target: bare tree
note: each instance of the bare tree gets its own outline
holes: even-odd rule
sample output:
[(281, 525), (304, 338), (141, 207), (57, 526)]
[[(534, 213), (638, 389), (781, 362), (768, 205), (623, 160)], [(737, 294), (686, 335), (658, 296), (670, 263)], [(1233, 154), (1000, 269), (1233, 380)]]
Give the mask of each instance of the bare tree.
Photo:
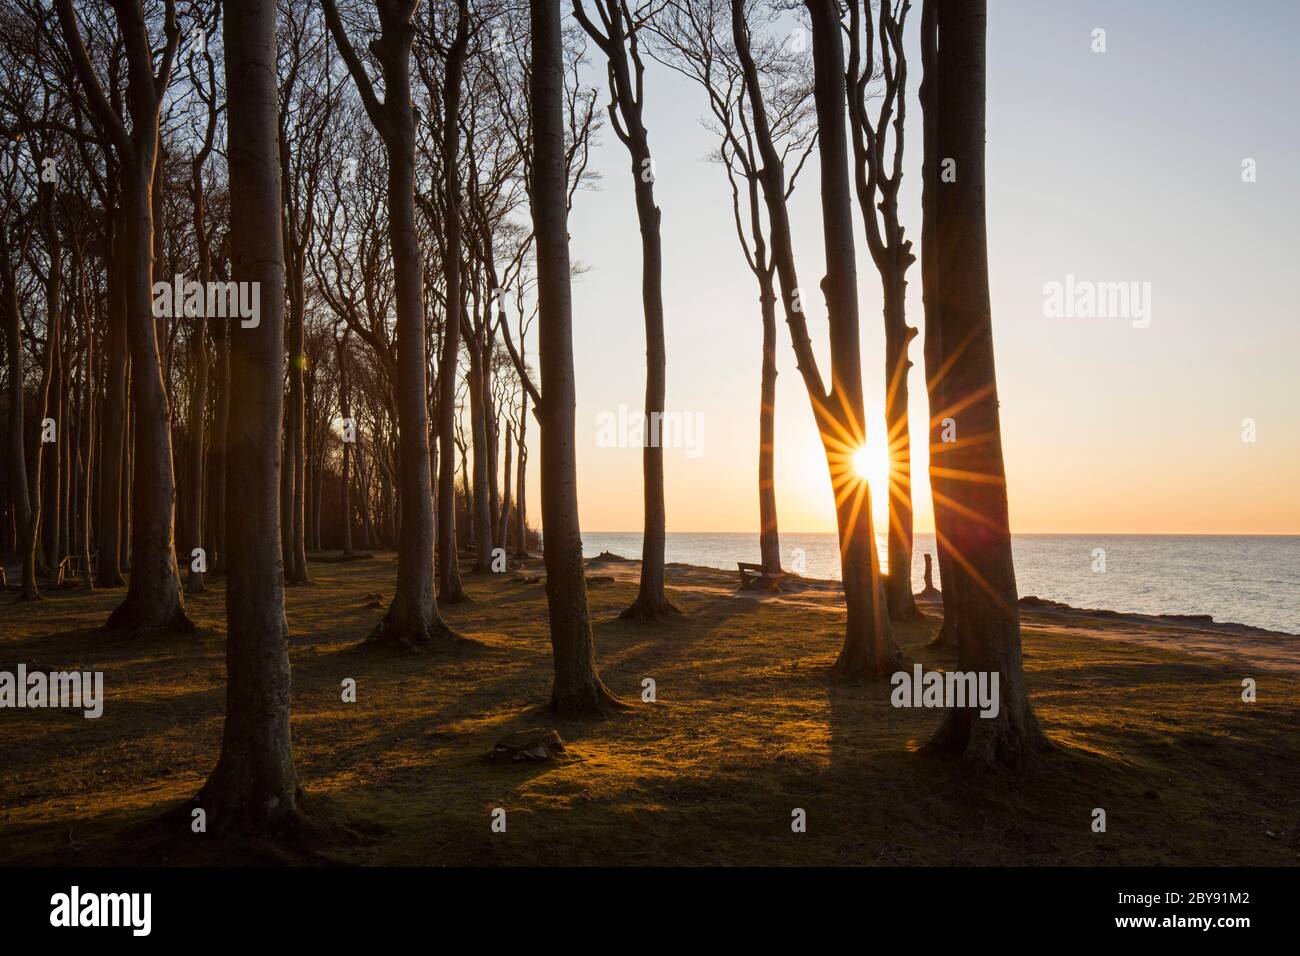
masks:
[[(846, 76), (856, 193), (863, 218), (867, 246), (882, 282), (885, 338), (885, 414), (890, 465), (888, 496), (888, 574), (885, 580), (885, 592), (891, 618), (896, 621), (920, 617), (912, 592), (913, 519), (908, 374), (912, 364), (907, 351), (918, 330), (907, 324), (905, 307), (906, 273), (915, 258), (898, 216), (898, 193), (902, 178), (907, 71), (903, 37), (911, 0), (879, 0), (878, 27), (873, 23), (870, 0), (849, 0), (849, 51)], [(871, 80), (878, 75), (884, 85), (874, 119), (869, 108)], [(879, 39), (879, 70), (875, 68), (877, 35)]]
[(388, 158), (388, 203), (390, 248), (394, 266), (397, 331), (400, 496), (401, 512), (396, 590), (389, 610), (372, 635), (373, 640), (392, 640), (408, 646), (454, 637), (440, 616), (433, 586), (433, 510), (428, 427), (426, 341), (420, 254), (415, 218), (415, 120), (411, 97), (410, 58), (414, 34), (413, 17), (419, 0), (374, 0), (380, 31), (369, 47), (382, 68), (384, 99), (380, 102), (368, 72), (355, 50), (333, 0), (324, 0), (327, 24), (357, 88), (369, 118), (384, 142)]
[[(777, 337), (775, 260), (769, 251), (770, 240), (761, 197), (761, 158), (753, 133), (753, 121), (745, 90), (744, 72), (730, 36), (730, 0), (672, 0), (650, 24), (659, 44), (655, 57), (700, 85), (708, 95), (712, 128), (720, 143), (715, 159), (724, 167), (730, 188), (736, 232), (746, 263), (758, 283), (762, 333), (758, 477), (761, 563), (768, 572), (780, 572), (781, 564), (775, 489), (775, 422)], [(758, 77), (766, 86), (764, 95), (773, 143), (783, 163), (794, 157), (794, 166), (782, 196), (788, 201), (802, 166), (815, 144), (816, 129), (811, 112), (811, 87), (798, 55), (771, 41), (755, 53)]]
[(921, 100), (926, 116), (924, 149), (927, 211), (923, 224), (923, 255), (936, 257), (926, 285), (926, 358), (938, 360), (942, 408), (931, 417), (954, 417), (959, 440), (931, 445), (931, 472), (943, 476), (942, 498), (936, 497), (936, 535), (950, 555), (942, 589), (950, 601), (959, 670), (999, 674), (1000, 703), (996, 717), (982, 718), (973, 707), (949, 709), (927, 748), (958, 753), (970, 762), (1016, 766), (1048, 744), (1029, 703), (1024, 676), (993, 347), (986, 220), (985, 143), (987, 9), (985, 0), (926, 0), (923, 16), (925, 79)]
[(175, 494), (168, 394), (163, 376), (158, 328), (153, 316), (151, 288), (154, 247), (154, 206), (152, 192), (159, 147), (159, 115), (171, 75), (180, 36), (174, 0), (165, 0), (162, 50), (156, 70), (149, 28), (142, 5), (123, 1), (115, 5), (116, 21), (125, 49), (129, 79), (126, 98), (131, 130), (101, 87), (78, 27), (72, 0), (55, 0), (62, 31), (79, 78), (99, 122), (107, 130), (122, 170), (125, 228), (124, 280), (132, 371), (131, 386), (135, 417), (135, 447), (133, 452), (131, 574), (126, 599), (108, 618), (108, 627), (194, 629), (185, 613), (174, 545)]
[(662, 448), (659, 432), (666, 401), (666, 363), (662, 277), (661, 212), (654, 199), (654, 169), (644, 122), (644, 65), (640, 51), (640, 34), (647, 8), (639, 8), (634, 15), (626, 0), (592, 0), (600, 23), (599, 27), (589, 18), (581, 0), (574, 0), (574, 16), (606, 57), (610, 98), (608, 111), (614, 131), (629, 152), (642, 249), (642, 297), (646, 336), (646, 379), (643, 463), (644, 519), (642, 560), (638, 596), (621, 616), (628, 619), (654, 621), (681, 613), (666, 596), (664, 574), (666, 521)]
[(818, 126), (826, 274), (822, 283), (830, 325), (831, 387), (826, 389), (810, 340), (795, 266), (785, 194), (784, 164), (774, 145), (763, 91), (751, 47), (745, 0), (732, 0), (732, 31), (751, 105), (754, 137), (763, 161), (761, 180), (770, 223), (774, 259), (798, 367), (808, 393), (834, 490), (843, 580), (847, 610), (845, 641), (833, 670), (848, 676), (881, 676), (893, 672), (902, 663), (884, 602), (868, 483), (853, 470), (853, 458), (865, 443), (865, 417), (862, 382), (847, 137), (845, 130), (845, 66), (839, 22), (831, 0), (808, 0), (813, 26), (814, 94)]
[[(188, 64), (191, 83), (206, 115), (202, 140), (191, 158), (189, 191), (193, 209), (193, 221), (198, 257), (198, 280), (205, 289), (212, 277), (210, 236), (208, 232), (204, 169), (214, 145), (218, 116), (215, 62), (208, 44), (204, 42), (202, 50), (203, 70), (201, 74), (192, 52)], [(190, 448), (190, 492), (186, 499), (190, 510), (188, 525), (194, 547), (205, 547), (203, 532), (204, 511), (205, 445), (204, 439), (209, 382), (208, 337), (206, 309), (199, 311), (191, 337), (191, 360), (195, 379), (190, 404), (189, 434)], [(187, 592), (196, 594), (205, 590), (204, 571), (195, 569), (204, 565), (192, 562), (187, 581)], [(212, 26), (220, 22), (220, 0), (213, 3)], [(205, 31), (209, 28), (205, 20), (197, 28)]]
[(439, 597), (446, 602), (457, 603), (468, 599), (460, 577), (455, 514), (455, 397), (460, 345), (462, 309), (461, 262), (462, 257), (459, 167), (461, 85), (468, 45), (469, 15), (467, 0), (457, 0), (454, 32), (450, 43), (440, 48), (444, 61), (442, 92), (443, 124), (441, 146), (444, 196), (443, 221), (444, 229), (442, 253), (445, 275), (445, 313), (438, 373), (438, 426), (440, 455), (438, 482), (438, 571)]
[(342, 525), (342, 556), (346, 559), (353, 556), (351, 477), (351, 448), (355, 441), (356, 432), (351, 401), (352, 393), (348, 370), (349, 329), (345, 325), (341, 332), (335, 331), (336, 355), (339, 377), (340, 410), (345, 428), (352, 427), (351, 440), (345, 435), (342, 451), (340, 491), (340, 510)]
[(35, 219), (31, 209), (23, 208), (20, 197), (24, 191), (19, 181), (19, 139), (10, 139), (2, 148), (0, 176), (3, 204), (0, 208), (0, 308), (3, 312), (9, 383), (9, 486), (12, 511), (22, 552), (21, 600), (35, 600), (40, 596), (37, 577), (34, 511), (40, 504), (36, 482), (29, 487), (25, 437), (25, 365), (17, 271), (25, 256)]

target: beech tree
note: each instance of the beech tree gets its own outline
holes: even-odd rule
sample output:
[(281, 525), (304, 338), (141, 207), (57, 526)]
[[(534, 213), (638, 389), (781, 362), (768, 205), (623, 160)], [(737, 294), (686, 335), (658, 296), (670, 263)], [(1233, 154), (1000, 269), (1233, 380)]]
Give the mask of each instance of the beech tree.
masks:
[(293, 585), (311, 583), (307, 564), (308, 430), (306, 388), (309, 361), (305, 341), (305, 326), (308, 304), (306, 286), (308, 247), (313, 240), (317, 190), (321, 176), (323, 141), (332, 128), (336, 97), (327, 46), (318, 21), (308, 11), (290, 3), (284, 5), (280, 94), (279, 149), (284, 193), (282, 218), (288, 274), (289, 392), (285, 441), (287, 451), (282, 479), (282, 533), (286, 554), (286, 580)]
[(606, 57), (610, 97), (608, 112), (613, 130), (629, 152), (642, 250), (642, 298), (646, 336), (646, 379), (643, 466), (644, 524), (639, 590), (635, 602), (620, 615), (626, 619), (655, 621), (681, 613), (665, 593), (666, 512), (664, 498), (663, 451), (659, 432), (666, 401), (666, 364), (662, 278), (661, 212), (654, 199), (654, 167), (644, 121), (644, 65), (640, 51), (641, 9), (634, 15), (626, 0), (592, 0), (600, 23), (599, 27), (589, 18), (581, 0), (574, 0), (574, 16)]
[(277, 126), (276, 9), (267, 0), (224, 0), (223, 26), (228, 107), (232, 280), (253, 283), (260, 301), (260, 324), (252, 328), (235, 321), (230, 331), (231, 392), (228, 431), (227, 677), (226, 710), (219, 761), (196, 799), (214, 830), (266, 831), (293, 822), (298, 814), (298, 793), (289, 722), (290, 688), (278, 495), (283, 404), (285, 263), (280, 216), (281, 189)]
[(604, 685), (595, 665), (578, 511), (576, 455), (576, 395), (572, 345), (571, 265), (569, 256), (565, 126), (563, 110), (564, 54), (561, 36), (559, 0), (530, 0), (532, 47), (530, 75), (531, 123), (534, 146), (530, 195), (537, 250), (538, 331), (541, 389), (531, 389), (541, 425), (541, 488), (547, 597), (554, 668), (551, 709), (564, 714), (596, 713), (610, 706), (625, 706)]
[(68, 50), (86, 97), (109, 138), (121, 171), (125, 234), (123, 264), (135, 429), (132, 482), (131, 572), (126, 599), (109, 617), (107, 627), (194, 629), (184, 610), (174, 543), (175, 491), (168, 394), (163, 375), (159, 335), (152, 308), (152, 266), (154, 254), (154, 185), (159, 143), (159, 116), (172, 71), (180, 36), (174, 0), (164, 4), (163, 41), (156, 69), (149, 26), (141, 5), (120, 0), (114, 8), (127, 62), (126, 117), (119, 113), (103, 90), (79, 29), (72, 0), (56, 0), (56, 8)]
[(949, 565), (944, 571), (943, 591), (951, 609), (951, 629), (961, 671), (998, 673), (1000, 704), (996, 717), (982, 719), (974, 708), (949, 709), (927, 748), (958, 753), (970, 762), (1016, 766), (1048, 743), (1031, 708), (1025, 686), (994, 359), (988, 268), (985, 173), (987, 0), (926, 0), (923, 16), (925, 76), (922, 104), (926, 117), (924, 148), (927, 210), (923, 223), (923, 256), (935, 257), (926, 282), (926, 361), (938, 361), (936, 397), (958, 427), (958, 441), (932, 444), (930, 471), (942, 477), (942, 497), (936, 495), (936, 536), (947, 550)]
[(751, 47), (744, 0), (732, 0), (732, 32), (752, 109), (754, 137), (763, 163), (760, 179), (769, 216), (774, 260), (798, 367), (810, 400), (834, 490), (843, 584), (847, 610), (845, 640), (833, 669), (844, 676), (885, 676), (903, 664), (884, 600), (868, 482), (854, 473), (853, 458), (866, 441), (854, 251), (851, 190), (849, 184), (844, 50), (834, 0), (810, 0), (815, 104), (817, 114), (826, 274), (822, 283), (830, 326), (831, 386), (827, 390), (810, 341), (794, 259), (785, 192), (785, 165), (774, 144), (764, 93)]
[[(781, 572), (781, 562), (775, 488), (775, 409), (777, 376), (776, 261), (769, 251), (770, 239), (761, 193), (761, 157), (752, 132), (753, 122), (745, 90), (744, 72), (729, 33), (730, 7), (728, 0), (672, 0), (650, 24), (661, 44), (655, 57), (701, 86), (708, 96), (713, 131), (720, 141), (715, 159), (724, 167), (730, 189), (735, 230), (747, 265), (758, 283), (762, 336), (759, 417), (758, 490), (761, 564), (769, 572)], [(772, 141), (783, 163), (793, 160), (792, 172), (784, 187), (783, 200), (789, 200), (800, 170), (815, 144), (816, 130), (811, 113), (811, 85), (800, 66), (801, 57), (778, 42), (768, 42), (755, 55), (759, 80), (766, 85), (765, 98)]]
[(443, 174), (443, 240), (442, 255), (445, 277), (445, 306), (441, 350), (438, 372), (438, 429), (440, 452), (438, 483), (438, 580), (440, 598), (450, 603), (462, 602), (468, 598), (461, 582), (456, 531), (455, 500), (455, 400), (462, 317), (461, 259), (462, 255), (459, 165), (461, 87), (469, 33), (469, 14), (467, 0), (457, 0), (454, 30), (449, 44), (439, 49), (443, 56), (441, 161)]
[[(204, 169), (214, 146), (218, 115), (215, 62), (209, 47), (205, 42), (201, 54), (191, 54), (189, 65), (190, 81), (202, 106), (205, 120), (201, 142), (191, 158), (189, 191), (193, 207), (193, 221), (198, 257), (198, 280), (205, 289), (212, 278), (211, 245), (206, 221), (207, 211)], [(195, 376), (190, 406), (189, 429), (190, 455), (189, 524), (191, 539), (195, 547), (204, 547), (205, 426), (209, 381), (209, 341), (206, 308), (196, 317), (191, 339), (191, 361)], [(196, 594), (205, 590), (205, 574), (192, 563), (187, 580), (187, 592)], [(213, 4), (213, 26), (220, 22), (220, 0)], [(204, 21), (197, 28), (205, 31), (209, 25)], [(200, 56), (202, 60), (202, 71), (196, 61)]]
[[(907, 70), (903, 36), (910, 0), (879, 0), (878, 25), (874, 23), (869, 0), (849, 0), (849, 50), (846, 77), (855, 184), (868, 249), (881, 279), (885, 336), (885, 419), (890, 466), (888, 489), (888, 574), (885, 579), (885, 592), (891, 618), (896, 621), (919, 617), (912, 590), (913, 518), (908, 373), (912, 365), (907, 351), (918, 330), (906, 323), (906, 273), (915, 258), (899, 218), (898, 195), (903, 173)], [(871, 82), (878, 75), (884, 87), (875, 116), (870, 115)], [(880, 67), (876, 69), (878, 37)]]
[(428, 425), (426, 343), (421, 260), (416, 229), (415, 202), (415, 117), (411, 98), (410, 57), (414, 34), (413, 18), (419, 0), (374, 0), (380, 33), (369, 46), (382, 72), (384, 97), (381, 103), (366, 68), (353, 46), (333, 0), (324, 0), (327, 24), (357, 88), (369, 118), (385, 144), (388, 161), (388, 207), (390, 248), (394, 269), (397, 334), (400, 508), (397, 584), (389, 610), (372, 635), (372, 640), (393, 641), (410, 646), (448, 639), (454, 636), (441, 617), (434, 592), (434, 532)]
[[(21, 600), (36, 600), (39, 596), (36, 561), (34, 508), (38, 499), (37, 481), (29, 485), (26, 448), (25, 383), (25, 363), (17, 270), (25, 257), (35, 217), (21, 202), (25, 191), (20, 179), (20, 140), (8, 138), (3, 147), (3, 167), (0, 171), (0, 187), (3, 191), (0, 201), (0, 307), (4, 316), (9, 398), (8, 444), (9, 466), (8, 480), (12, 519), (16, 527), (22, 555)], [(39, 479), (39, 464), (35, 473)]]

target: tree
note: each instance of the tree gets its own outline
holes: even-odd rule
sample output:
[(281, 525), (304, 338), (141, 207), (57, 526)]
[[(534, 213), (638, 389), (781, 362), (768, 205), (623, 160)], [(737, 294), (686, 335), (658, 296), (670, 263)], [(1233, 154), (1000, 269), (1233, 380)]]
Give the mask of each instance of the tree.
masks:
[(381, 103), (366, 69), (352, 45), (333, 0), (324, 0), (326, 22), (352, 77), (370, 119), (385, 144), (388, 160), (389, 243), (394, 266), (397, 334), (400, 506), (397, 582), (392, 603), (370, 639), (412, 646), (455, 637), (440, 616), (433, 586), (434, 534), (427, 398), (426, 334), (422, 290), (422, 271), (415, 216), (415, 124), (410, 81), (410, 57), (414, 34), (413, 17), (419, 0), (374, 0), (380, 30), (370, 47), (382, 70), (384, 98)]
[(282, 493), (285, 498), (283, 536), (287, 542), (286, 577), (291, 584), (310, 584), (307, 562), (307, 495), (309, 462), (307, 451), (306, 378), (309, 362), (305, 344), (307, 247), (315, 236), (314, 220), (323, 164), (323, 142), (333, 126), (337, 96), (324, 38), (319, 33), (319, 21), (291, 3), (286, 5), (280, 115), (280, 156), (284, 194), (282, 221), (286, 236), (286, 265), (289, 271), (288, 292), (290, 353), (286, 472), (282, 479)]
[(751, 105), (755, 138), (763, 162), (761, 180), (770, 223), (774, 258), (797, 364), (813, 409), (835, 495), (838, 536), (847, 612), (845, 640), (833, 669), (844, 676), (882, 676), (896, 670), (903, 662), (893, 638), (891, 623), (884, 603), (868, 483), (854, 473), (853, 457), (865, 445), (865, 416), (862, 383), (848, 149), (845, 127), (845, 66), (839, 21), (832, 0), (807, 0), (813, 26), (814, 96), (818, 127), (826, 275), (822, 284), (830, 326), (831, 388), (827, 390), (812, 349), (795, 265), (785, 193), (784, 163), (775, 148), (746, 20), (745, 0), (732, 0), (732, 32)]
[(0, 210), (0, 307), (3, 311), (9, 382), (9, 489), (12, 511), (22, 548), (21, 600), (35, 600), (40, 596), (37, 579), (33, 497), (40, 499), (34, 484), (29, 495), (25, 442), (24, 382), (25, 374), (17, 269), (25, 256), (34, 218), (29, 211), (18, 209), (17, 193), (17, 142), (4, 153), (3, 206)]
[(226, 0), (223, 22), (228, 113), (228, 155), (231, 201), (232, 280), (255, 283), (260, 299), (260, 324), (252, 328), (235, 321), (230, 330), (231, 394), (228, 437), (227, 710), (218, 764), (197, 797), (214, 829), (268, 830), (297, 818), (299, 795), (293, 761), (289, 717), (290, 689), (278, 491), (281, 452), (280, 429), (283, 407), (285, 261), (280, 216), (281, 189), (277, 131), (276, 6), (264, 0)]
[(348, 373), (348, 346), (349, 330), (345, 325), (340, 335), (337, 329), (334, 334), (339, 380), (340, 409), (345, 429), (352, 425), (352, 435), (344, 437), (342, 452), (340, 492), (340, 509), (342, 524), (342, 555), (344, 559), (351, 558), (353, 554), (351, 486), (351, 448), (355, 441), (355, 423), (352, 416), (351, 389)]
[(644, 100), (643, 81), (644, 67), (639, 48), (639, 32), (642, 26), (624, 0), (593, 0), (601, 27), (589, 19), (581, 0), (573, 0), (576, 19), (606, 57), (610, 96), (608, 111), (614, 131), (629, 152), (642, 249), (642, 297), (646, 337), (646, 377), (643, 467), (644, 519), (643, 546), (638, 595), (633, 604), (620, 615), (626, 619), (654, 621), (681, 613), (666, 595), (664, 570), (666, 523), (662, 447), (659, 432), (666, 401), (666, 363), (662, 285), (661, 212), (654, 199), (654, 168), (643, 118)]
[(912, 364), (908, 357), (909, 344), (918, 331), (907, 324), (905, 308), (906, 272), (915, 259), (898, 216), (898, 193), (902, 178), (907, 70), (903, 38), (910, 0), (880, 0), (879, 11), (880, 71), (884, 87), (876, 117), (870, 116), (868, 89), (875, 72), (877, 28), (873, 25), (871, 6), (867, 0), (849, 0), (849, 53), (846, 77), (856, 193), (863, 218), (866, 243), (882, 282), (885, 338), (885, 415), (890, 465), (888, 495), (888, 574), (883, 585), (892, 621), (919, 618), (912, 590), (913, 522), (908, 373)]
[(950, 599), (959, 670), (999, 674), (1000, 706), (996, 717), (980, 718), (975, 708), (949, 709), (927, 749), (954, 752), (977, 764), (1019, 765), (1033, 752), (1049, 746), (1028, 701), (1024, 677), (994, 359), (988, 271), (985, 174), (986, 0), (926, 0), (923, 22), (926, 56), (924, 93), (926, 198), (933, 203), (924, 222), (923, 255), (935, 256), (926, 314), (927, 362), (932, 348), (942, 370), (941, 400), (958, 425), (958, 441), (932, 445), (930, 471), (943, 477), (944, 498), (936, 498), (936, 536), (950, 555), (942, 590)]
[(441, 143), (444, 195), (443, 221), (444, 229), (442, 254), (445, 274), (446, 303), (438, 377), (438, 440), (440, 452), (438, 483), (438, 572), (439, 597), (452, 604), (468, 600), (460, 576), (455, 517), (455, 404), (457, 369), (460, 347), (462, 298), (461, 277), (461, 229), (459, 166), (459, 123), (463, 73), (468, 41), (469, 14), (466, 0), (457, 0), (455, 27), (451, 43), (441, 49), (445, 65), (442, 90), (443, 124)]
[(532, 127), (534, 141), (531, 198), (537, 253), (541, 392), (531, 389), (541, 424), (541, 487), (547, 596), (554, 669), (551, 709), (564, 714), (587, 714), (623, 704), (602, 683), (595, 664), (579, 523), (575, 443), (576, 397), (572, 345), (572, 320), (564, 116), (562, 109), (564, 82), (564, 55), (561, 37), (559, 0), (530, 0), (533, 49), (530, 72)]
[[(746, 263), (758, 283), (762, 334), (760, 395), (758, 489), (760, 525), (760, 558), (765, 571), (780, 572), (781, 564), (775, 488), (775, 410), (777, 371), (776, 264), (769, 250), (770, 239), (764, 219), (761, 195), (761, 159), (751, 131), (753, 122), (745, 93), (744, 74), (733, 44), (728, 44), (729, 0), (673, 0), (650, 26), (661, 45), (655, 57), (700, 85), (708, 95), (713, 130), (721, 142), (715, 158), (724, 168), (730, 187), (735, 228)], [(767, 87), (765, 96), (772, 139), (783, 162), (794, 153), (796, 165), (784, 189), (784, 200), (792, 194), (798, 174), (815, 143), (816, 129), (810, 114), (811, 92), (796, 54), (779, 43), (767, 43), (758, 54), (758, 75)]]
[[(919, 95), (923, 110), (923, 138), (921, 262), (925, 332), (923, 354), (929, 412), (928, 421), (928, 446), (932, 457), (944, 441), (943, 359), (939, 336), (937, 288), (938, 259), (934, 246), (936, 240), (935, 215), (937, 200), (938, 174), (936, 154), (938, 109), (935, 100), (937, 77), (937, 33), (935, 25), (937, 5), (927, 2), (922, 7), (920, 46), (923, 72)], [(941, 592), (943, 614), (941, 624), (929, 647), (950, 647), (954, 619), (953, 594), (945, 585)], [(947, 517), (939, 517), (945, 508), (944, 477), (933, 467), (929, 467), (929, 479), (936, 529)], [(942, 538), (936, 534), (936, 555), (942, 583), (951, 577), (949, 554)]]
[[(199, 100), (203, 105), (206, 120), (201, 142), (191, 158), (189, 186), (198, 258), (198, 280), (205, 290), (212, 276), (211, 259), (211, 244), (206, 221), (207, 212), (204, 179), (204, 168), (213, 149), (218, 117), (215, 63), (206, 41), (202, 49), (205, 77), (201, 76), (192, 54), (189, 63), (190, 79)], [(205, 444), (204, 439), (209, 382), (208, 337), (206, 309), (199, 311), (191, 339), (191, 361), (195, 377), (190, 405), (189, 435), (190, 447), (190, 493), (187, 497), (191, 539), (195, 547), (206, 547), (203, 535), (204, 513)], [(205, 590), (205, 573), (192, 562), (187, 581), (187, 593), (199, 593)], [(220, 0), (213, 4), (213, 26), (220, 20)], [(206, 22), (198, 28), (207, 30)]]
[(168, 393), (163, 375), (158, 328), (152, 309), (152, 268), (154, 248), (154, 205), (152, 192), (159, 150), (159, 116), (171, 75), (180, 36), (174, 0), (166, 0), (163, 27), (164, 41), (156, 72), (148, 24), (141, 4), (121, 2), (114, 7), (127, 62), (128, 86), (126, 97), (131, 130), (102, 89), (79, 30), (72, 0), (55, 0), (65, 41), (80, 81), (100, 124), (107, 130), (121, 168), (125, 238), (123, 262), (135, 427), (132, 488), (134, 500), (131, 528), (131, 574), (126, 599), (108, 618), (107, 627), (194, 629), (185, 613), (174, 544), (175, 493)]

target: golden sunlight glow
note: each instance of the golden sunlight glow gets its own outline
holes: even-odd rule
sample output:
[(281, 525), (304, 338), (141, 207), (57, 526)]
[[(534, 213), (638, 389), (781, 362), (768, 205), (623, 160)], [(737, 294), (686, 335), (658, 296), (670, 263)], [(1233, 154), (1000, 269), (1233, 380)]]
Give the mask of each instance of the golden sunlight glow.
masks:
[(853, 454), (852, 459), (853, 470), (856, 476), (867, 481), (874, 497), (885, 498), (890, 476), (890, 456), (882, 440), (870, 440)]

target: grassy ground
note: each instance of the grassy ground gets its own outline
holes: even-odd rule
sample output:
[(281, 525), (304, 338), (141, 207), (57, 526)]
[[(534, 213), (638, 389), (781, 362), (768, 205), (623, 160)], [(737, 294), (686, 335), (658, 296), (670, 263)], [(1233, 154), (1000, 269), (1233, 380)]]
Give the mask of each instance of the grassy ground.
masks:
[[(220, 583), (188, 604), (200, 634), (126, 640), (96, 630), (123, 592), (58, 592), (37, 605), (0, 604), (0, 669), (103, 670), (107, 703), (99, 720), (60, 710), (0, 710), (0, 863), (343, 862), (361, 864), (1296, 864), (1300, 859), (1300, 682), (1293, 673), (1258, 672), (1259, 702), (1241, 702), (1242, 665), (1116, 640), (1123, 621), (1071, 625), (1049, 615), (1026, 614), (1024, 639), (1031, 699), (1057, 749), (1019, 777), (1000, 771), (971, 776), (960, 763), (912, 753), (938, 722), (936, 711), (892, 709), (886, 685), (838, 683), (825, 672), (838, 647), (844, 612), (832, 602), (734, 597), (734, 574), (670, 568), (673, 597), (687, 613), (680, 622), (658, 628), (613, 620), (634, 595), (633, 568), (591, 588), (598, 657), (607, 684), (637, 705), (627, 714), (594, 721), (557, 720), (545, 712), (550, 664), (543, 589), (505, 576), (466, 579), (474, 603), (443, 610), (451, 624), (480, 644), (450, 657), (381, 655), (356, 649), (392, 595), (393, 558), (382, 554), (362, 563), (313, 563), (313, 585), (289, 589), (295, 760), (310, 812), (347, 827), (310, 848), (233, 844), (156, 819), (198, 790), (218, 755), (224, 696), (224, 598)], [(540, 726), (557, 728), (569, 749), (553, 764), (501, 765), (482, 758), (506, 732)], [(955, 666), (954, 657), (925, 649), (935, 621), (901, 629), (901, 643), (928, 668)], [(341, 703), (341, 680), (357, 679), (358, 703)], [(658, 703), (639, 703), (646, 677), (656, 682)], [(491, 813), (506, 809), (507, 832), (491, 833)], [(1092, 833), (1092, 810), (1106, 809), (1107, 832)], [(807, 833), (791, 830), (793, 808), (807, 811)]]

